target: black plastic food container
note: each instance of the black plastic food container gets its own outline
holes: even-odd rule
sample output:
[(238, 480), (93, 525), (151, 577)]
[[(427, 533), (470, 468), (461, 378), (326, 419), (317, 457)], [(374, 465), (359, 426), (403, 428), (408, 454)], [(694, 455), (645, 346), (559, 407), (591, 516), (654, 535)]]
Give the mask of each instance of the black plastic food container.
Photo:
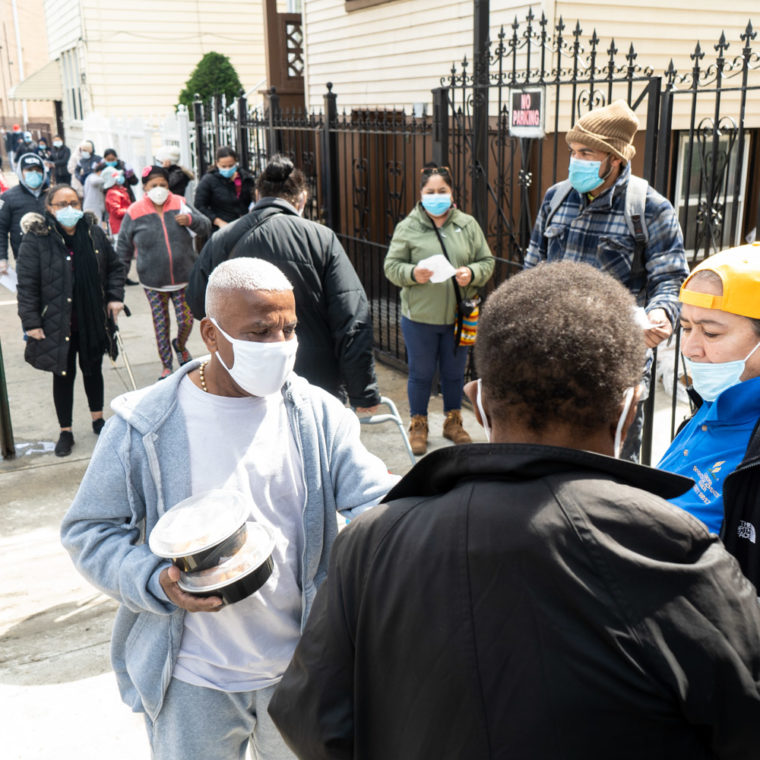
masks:
[(245, 546), (247, 535), (246, 521), (250, 515), (252, 505), (241, 492), (218, 489), (195, 495), (176, 504), (160, 518), (149, 537), (149, 545), (152, 552), (158, 556), (169, 559), (182, 571), (188, 572), (205, 570), (217, 566)]
[(202, 597), (219, 596), (225, 604), (232, 604), (248, 597), (260, 589), (272, 574), (274, 541), (268, 530), (261, 524), (249, 521), (246, 525), (246, 540), (244, 545), (234, 554), (215, 567), (195, 572), (183, 572), (178, 583), (179, 587), (185, 592)]

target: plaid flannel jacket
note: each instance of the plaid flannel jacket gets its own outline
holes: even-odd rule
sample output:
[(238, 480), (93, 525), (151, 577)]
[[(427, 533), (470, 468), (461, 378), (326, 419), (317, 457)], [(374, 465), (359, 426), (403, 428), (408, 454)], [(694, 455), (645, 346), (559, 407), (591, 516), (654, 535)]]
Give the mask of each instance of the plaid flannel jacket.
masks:
[(614, 185), (592, 201), (573, 190), (556, 211), (547, 229), (545, 222), (552, 198), (558, 186), (554, 185), (546, 191), (523, 263), (526, 269), (545, 261), (569, 260), (585, 262), (612, 275), (631, 291), (638, 303), (649, 311), (656, 308), (665, 308), (672, 325), (676, 325), (680, 309), (678, 301), (679, 287), (689, 272), (684, 249), (683, 237), (675, 211), (669, 201), (650, 187), (647, 191), (645, 213), (648, 241), (645, 253), (646, 274), (634, 281), (631, 277), (631, 267), (636, 243), (628, 229), (624, 215), (625, 193), (631, 168), (627, 165)]

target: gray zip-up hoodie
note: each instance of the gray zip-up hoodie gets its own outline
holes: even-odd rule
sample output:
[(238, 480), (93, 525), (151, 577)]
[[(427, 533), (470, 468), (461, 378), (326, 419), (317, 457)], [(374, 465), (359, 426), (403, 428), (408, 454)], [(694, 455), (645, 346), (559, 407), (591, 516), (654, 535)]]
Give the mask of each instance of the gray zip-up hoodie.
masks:
[[(181, 642), (185, 612), (168, 600), (159, 582), (159, 575), (169, 562), (151, 553), (146, 540), (159, 518), (174, 505), (191, 495), (188, 471), (189, 449), (185, 424), (176, 396), (181, 379), (200, 364), (194, 360), (160, 383), (119, 397), (111, 404), (115, 414), (105, 426), (77, 494), (61, 525), (61, 537), (78, 570), (99, 589), (121, 603), (114, 624), (111, 647), (112, 663), (123, 700), (134, 710), (155, 719), (161, 708)], [(326, 576), (329, 551), (337, 534), (336, 511), (351, 518), (379, 502), (396, 481), (379, 458), (369, 453), (360, 441), (358, 419), (334, 397), (292, 374), (282, 390), (301, 460), (307, 497), (303, 512), (305, 544), (301, 565), (302, 627), (318, 587)]]

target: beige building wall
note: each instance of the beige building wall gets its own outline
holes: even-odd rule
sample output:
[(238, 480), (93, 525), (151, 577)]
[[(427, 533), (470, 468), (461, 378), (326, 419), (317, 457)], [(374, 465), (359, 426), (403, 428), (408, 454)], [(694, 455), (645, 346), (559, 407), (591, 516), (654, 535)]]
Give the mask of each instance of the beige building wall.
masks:
[[(16, 122), (22, 125), (23, 115), (23, 105), (21, 101), (8, 99), (10, 89), (21, 81), (19, 59), (15, 31), (12, 4), (10, 0), (6, 0), (0, 4), (0, 19), (2, 26), (0, 41), (0, 117), (4, 126), (9, 126)], [(25, 78), (48, 63), (47, 42), (43, 0), (16, 0), (16, 5), (21, 43), (21, 53)], [(54, 125), (55, 115), (53, 103), (43, 101), (26, 101), (27, 113), (29, 122), (46, 122)]]
[[(265, 77), (263, 10), (261, 0), (230, 0), (199, 3), (180, 0), (46, 0), (47, 22), (50, 29), (49, 53), (51, 58), (57, 58), (68, 51), (76, 50), (81, 76), (85, 117), (94, 112), (106, 118), (161, 118), (175, 109), (180, 93), (195, 66), (205, 53), (215, 51), (229, 56), (245, 89), (262, 88)], [(67, 121), (72, 119), (70, 108), (66, 107)]]
[[(585, 46), (595, 29), (601, 39), (600, 50), (607, 51), (613, 38), (621, 52), (625, 52), (632, 41), (638, 56), (636, 64), (651, 67), (657, 75), (665, 72), (671, 60), (679, 74), (690, 74), (694, 63), (691, 57), (698, 41), (704, 54), (701, 64), (703, 70), (714, 64), (718, 55), (715, 48), (723, 31), (729, 46), (723, 54), (729, 63), (739, 56), (744, 43), (741, 39), (749, 20), (753, 19), (755, 30), (760, 26), (760, 2), (756, 0), (734, 0), (724, 5), (714, 0), (646, 0), (634, 3), (608, 2), (602, 0), (556, 0), (554, 10), (555, 24), (561, 15), (565, 21), (580, 19)], [(691, 101), (688, 91), (691, 80), (675, 85), (682, 94), (674, 97), (674, 129), (688, 129), (690, 125)], [(749, 93), (746, 127), (760, 127), (760, 89)], [(715, 96), (703, 93), (698, 98), (698, 121), (713, 114)], [(739, 112), (739, 93), (723, 93), (721, 113)], [(735, 87), (742, 82), (740, 75), (723, 79), (723, 88)], [(750, 83), (760, 87), (760, 71), (756, 71)], [(750, 42), (755, 51), (760, 50), (760, 38)], [(647, 109), (638, 112), (643, 122)]]
[[(327, 82), (331, 81), (338, 96), (339, 108), (386, 106), (403, 106), (409, 109), (416, 103), (431, 103), (431, 91), (448, 72), (454, 62), (460, 63), (464, 55), (471, 58), (473, 1), (443, 0), (432, 7), (428, 0), (399, 0), (348, 12), (344, 0), (305, 0), (303, 6), (306, 65), (305, 79), (307, 107), (320, 108)], [(531, 4), (514, 0), (491, 0), (492, 36), (498, 31), (497, 23), (510, 23), (516, 14), (523, 18)]]
[[(431, 102), (430, 92), (464, 55), (471, 59), (473, 1), (442, 0), (433, 11), (427, 0), (401, 0), (347, 12), (345, 0), (305, 0), (303, 11), (306, 43), (306, 97), (309, 107), (321, 108), (326, 83), (332, 80), (340, 108), (405, 106)], [(693, 64), (690, 58), (697, 40), (702, 42), (705, 67), (716, 60), (714, 47), (723, 29), (730, 44), (726, 56), (731, 59), (741, 53), (741, 36), (751, 16), (760, 28), (760, 3), (756, 0), (735, 0), (723, 8), (713, 0), (644, 0), (635, 4), (605, 0), (546, 0), (532, 4), (510, 0), (491, 0), (491, 38), (495, 44), (502, 24), (509, 40), (512, 33), (511, 24), (516, 15), (522, 25), (531, 4), (537, 21), (543, 11), (549, 20), (548, 31), (553, 31), (561, 15), (566, 25), (564, 34), (571, 43), (576, 20), (580, 20), (586, 50), (594, 29), (600, 38), (598, 64), (603, 66), (613, 37), (619, 51), (615, 60), (625, 66), (625, 55), (632, 41), (638, 56), (636, 63), (664, 73), (672, 57), (679, 72), (690, 71)], [(675, 99), (675, 127), (688, 128), (690, 102), (686, 96)], [(570, 121), (570, 95), (568, 87), (560, 107), (563, 120)], [(760, 125), (760, 104), (755, 92), (751, 109), (751, 123)], [(699, 103), (702, 116), (711, 113), (713, 100), (701, 95)], [(726, 104), (737, 101), (737, 95), (726, 95)], [(491, 116), (497, 115), (497, 103), (492, 99)], [(572, 57), (566, 56), (563, 65), (572, 68)], [(551, 87), (548, 91), (549, 106), (553, 108)], [(644, 124), (646, 108), (638, 110)], [(613, 96), (625, 96), (623, 87)]]

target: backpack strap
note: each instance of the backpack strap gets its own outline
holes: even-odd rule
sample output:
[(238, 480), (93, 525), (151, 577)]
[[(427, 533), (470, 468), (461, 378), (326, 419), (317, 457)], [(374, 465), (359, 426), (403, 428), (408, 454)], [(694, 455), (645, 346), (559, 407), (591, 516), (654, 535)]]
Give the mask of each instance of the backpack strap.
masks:
[(634, 280), (642, 276), (645, 272), (645, 253), (649, 237), (646, 224), (645, 213), (646, 197), (649, 185), (645, 179), (631, 175), (628, 181), (625, 196), (624, 215), (629, 231), (635, 242), (635, 247), (631, 270), (631, 279)]
[(548, 228), (551, 223), (553, 217), (558, 209), (567, 198), (573, 189), (572, 185), (569, 179), (566, 179), (558, 184), (550, 202), (548, 211), (544, 223), (544, 229)]

